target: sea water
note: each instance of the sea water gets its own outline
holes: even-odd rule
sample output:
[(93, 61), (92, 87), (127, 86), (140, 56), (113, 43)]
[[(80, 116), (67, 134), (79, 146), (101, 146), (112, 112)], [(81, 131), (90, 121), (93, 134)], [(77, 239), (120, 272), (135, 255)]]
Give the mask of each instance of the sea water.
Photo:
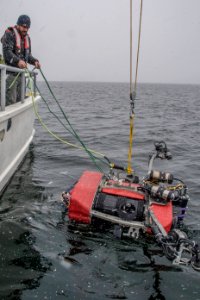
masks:
[[(36, 119), (35, 124), (36, 133), (28, 154), (20, 168), (15, 174), (0, 201), (0, 299), (30, 300), (35, 299), (156, 299), (200, 299), (200, 274), (189, 267), (178, 267), (171, 264), (162, 254), (155, 242), (151, 239), (134, 241), (130, 240), (117, 240), (110, 232), (83, 231), (70, 227), (61, 202), (61, 193), (78, 179), (84, 170), (96, 170), (95, 165), (84, 151), (72, 148), (53, 138)], [(138, 88), (135, 103), (135, 112), (133, 150), (133, 168), (141, 178), (147, 173), (149, 155), (154, 149), (154, 142), (164, 140), (173, 156), (173, 161), (156, 161), (156, 168), (173, 173), (175, 177), (182, 179), (188, 186), (191, 199), (185, 220), (188, 236), (200, 243), (200, 127), (200, 85), (140, 84)], [(51, 86), (70, 123), (87, 146), (105, 155), (113, 162), (125, 166), (127, 162), (129, 135), (129, 83), (102, 83), (52, 82)], [(41, 101), (38, 107), (38, 111), (44, 123), (55, 134), (68, 142), (80, 145), (49, 111), (45, 103)], [(53, 112), (68, 126), (66, 120), (45, 85), (41, 83), (40, 88), (45, 99)], [(101, 167), (108, 171), (101, 162)]]

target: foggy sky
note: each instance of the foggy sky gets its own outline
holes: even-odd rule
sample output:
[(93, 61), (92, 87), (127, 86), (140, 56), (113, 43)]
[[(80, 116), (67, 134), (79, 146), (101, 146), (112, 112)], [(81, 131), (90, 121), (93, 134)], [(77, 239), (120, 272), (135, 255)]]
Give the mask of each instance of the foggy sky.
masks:
[[(28, 14), (31, 18), (32, 24), (29, 32), (32, 40), (32, 54), (39, 59), (46, 77), (50, 80), (61, 81), (94, 81), (129, 82), (130, 70), (130, 35), (129, 28), (130, 0), (0, 0), (0, 37), (2, 36), (6, 28), (16, 24), (17, 19), (20, 14)], [(144, 0), (141, 46), (138, 82), (187, 83), (200, 84), (200, 0)], [(133, 0), (133, 38), (135, 47), (137, 42), (140, 0)], [(136, 57), (136, 48), (134, 47), (133, 57)]]

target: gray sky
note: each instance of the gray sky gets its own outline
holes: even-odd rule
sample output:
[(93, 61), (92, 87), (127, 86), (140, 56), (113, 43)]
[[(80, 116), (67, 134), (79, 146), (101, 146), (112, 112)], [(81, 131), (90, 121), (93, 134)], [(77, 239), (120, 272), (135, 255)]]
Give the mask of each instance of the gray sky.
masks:
[[(78, 81), (106, 81), (129, 82), (130, 62), (130, 39), (129, 26), (130, 0), (0, 0), (0, 37), (8, 26), (16, 24), (17, 19), (20, 14), (27, 14), (31, 17), (32, 23), (30, 34), (32, 41), (32, 54), (40, 60), (44, 72), (49, 80)], [(139, 82), (184, 83), (200, 84), (200, 0), (144, 0), (141, 48), (139, 67)], [(137, 43), (139, 12), (140, 0), (133, 0), (133, 35), (134, 43)], [(136, 57), (136, 49), (134, 48), (133, 56)]]

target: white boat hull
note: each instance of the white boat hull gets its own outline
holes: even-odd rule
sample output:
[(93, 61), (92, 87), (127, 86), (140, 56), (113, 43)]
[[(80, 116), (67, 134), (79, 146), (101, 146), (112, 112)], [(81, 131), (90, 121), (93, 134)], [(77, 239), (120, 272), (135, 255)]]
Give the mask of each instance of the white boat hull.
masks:
[[(24, 103), (19, 102), (15, 104), (8, 106), (4, 112), (0, 112), (0, 172), (0, 192), (2, 192), (5, 187), (22, 161), (26, 154), (29, 148), (29, 146), (33, 138), (35, 132), (33, 127), (34, 123), (34, 114), (31, 96), (25, 100)], [(39, 96), (35, 98), (36, 103), (40, 98)]]

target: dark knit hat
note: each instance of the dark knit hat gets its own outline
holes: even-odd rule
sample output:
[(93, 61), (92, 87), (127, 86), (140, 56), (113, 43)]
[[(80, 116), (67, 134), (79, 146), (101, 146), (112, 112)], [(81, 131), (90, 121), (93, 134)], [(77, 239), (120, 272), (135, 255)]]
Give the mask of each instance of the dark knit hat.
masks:
[(25, 26), (29, 28), (30, 28), (31, 22), (30, 17), (26, 15), (23, 15), (19, 16), (19, 17), (17, 21), (17, 25)]

